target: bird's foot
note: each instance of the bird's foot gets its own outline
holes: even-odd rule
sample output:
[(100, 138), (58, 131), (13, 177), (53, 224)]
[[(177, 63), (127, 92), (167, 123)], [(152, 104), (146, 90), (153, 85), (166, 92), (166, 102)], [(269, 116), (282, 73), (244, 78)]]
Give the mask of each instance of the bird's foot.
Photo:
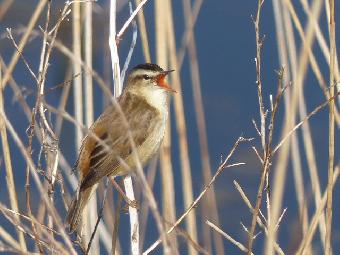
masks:
[(123, 211), (128, 212), (129, 208), (130, 207), (134, 208), (138, 210), (140, 209), (140, 205), (138, 201), (136, 200), (125, 199), (125, 200), (127, 204), (123, 207)]

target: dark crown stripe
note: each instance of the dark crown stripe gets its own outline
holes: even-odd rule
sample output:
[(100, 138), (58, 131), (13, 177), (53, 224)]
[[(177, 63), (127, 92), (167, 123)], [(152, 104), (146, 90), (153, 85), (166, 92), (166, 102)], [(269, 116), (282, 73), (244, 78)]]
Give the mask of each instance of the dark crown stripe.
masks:
[(146, 63), (144, 64), (140, 64), (136, 66), (132, 69), (133, 71), (136, 70), (142, 70), (140, 69), (145, 70), (156, 71), (160, 72), (165, 71), (162, 68), (155, 64), (150, 63)]

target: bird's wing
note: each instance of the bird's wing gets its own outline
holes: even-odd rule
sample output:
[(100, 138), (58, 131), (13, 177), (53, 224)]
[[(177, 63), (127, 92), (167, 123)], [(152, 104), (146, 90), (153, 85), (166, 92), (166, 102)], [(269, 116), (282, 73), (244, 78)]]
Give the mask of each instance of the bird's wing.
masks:
[[(84, 177), (82, 181), (80, 189), (84, 190), (98, 182), (102, 177), (110, 175), (118, 175), (123, 173), (115, 173), (119, 167), (121, 160), (125, 161), (132, 153), (132, 148), (130, 137), (131, 136), (137, 148), (142, 145), (145, 140), (148, 129), (153, 127), (150, 124), (150, 120), (155, 117), (156, 112), (148, 110), (147, 105), (140, 107), (132, 102), (130, 105), (126, 105), (122, 106), (125, 112), (129, 112), (123, 117), (120, 111), (113, 107), (102, 115), (96, 122), (91, 129), (93, 133), (97, 135), (100, 139), (100, 141), (91, 137), (88, 142), (89, 146), (87, 150), (91, 152), (87, 155), (87, 173), (83, 175)], [(126, 127), (126, 121), (130, 127), (133, 126), (133, 130)]]

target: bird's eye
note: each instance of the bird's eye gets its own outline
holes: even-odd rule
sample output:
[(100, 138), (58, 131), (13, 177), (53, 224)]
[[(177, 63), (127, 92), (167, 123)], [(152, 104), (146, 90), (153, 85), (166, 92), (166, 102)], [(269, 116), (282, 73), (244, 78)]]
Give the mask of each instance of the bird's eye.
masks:
[(143, 75), (143, 79), (145, 80), (149, 80), (150, 78), (151, 77), (147, 75)]

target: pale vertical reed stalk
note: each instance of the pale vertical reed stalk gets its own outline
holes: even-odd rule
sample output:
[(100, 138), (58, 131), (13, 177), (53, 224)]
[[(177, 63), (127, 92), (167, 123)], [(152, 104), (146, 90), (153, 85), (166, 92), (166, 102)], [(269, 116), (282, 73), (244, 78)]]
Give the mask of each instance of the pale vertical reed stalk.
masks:
[(186, 24), (186, 26), (185, 30), (181, 39), (181, 45), (177, 55), (178, 62), (177, 63), (179, 69), (181, 69), (184, 59), (185, 54), (187, 49), (188, 42), (191, 40), (191, 36), (193, 36), (193, 34), (192, 32), (194, 28), (194, 26), (196, 22), (202, 6), (204, 0), (195, 0), (191, 9), (191, 25), (190, 27), (186, 27), (190, 24)]
[[(319, 25), (315, 19), (314, 22), (315, 20), (316, 38), (318, 43), (320, 47), (324, 57), (328, 64), (329, 65), (330, 58), (329, 57), (330, 53), (329, 52), (329, 48), (322, 32)], [(335, 60), (335, 66), (334, 75), (336, 80), (340, 80), (340, 70), (337, 55), (336, 53)], [(305, 0), (300, 0), (301, 3), (306, 14), (310, 16), (310, 12), (309, 3)], [(340, 126), (340, 115), (336, 107), (335, 109), (335, 122), (336, 120), (338, 126)], [(329, 20), (328, 8), (327, 6), (329, 5), (327, 1), (326, 2), (326, 13)], [(340, 87), (338, 83), (336, 86), (337, 87), (340, 91)], [(324, 80), (324, 84), (326, 87), (326, 83)], [(338, 99), (338, 102), (340, 102), (340, 99)], [(313, 16), (310, 17), (313, 19)]]
[[(109, 45), (110, 27), (108, 26), (104, 26), (103, 29), (103, 49), (101, 53), (102, 55), (103, 53), (103, 76), (102, 74), (103, 80), (108, 87), (111, 92), (113, 87), (112, 73), (111, 75), (112, 70), (111, 61), (110, 49)], [(110, 95), (106, 93), (102, 93), (103, 102), (102, 103), (102, 107), (104, 108), (108, 106), (110, 102)], [(104, 8), (109, 9), (110, 3), (110, 1), (106, 1)]]
[[(180, 75), (180, 71), (177, 67), (177, 61), (175, 33), (174, 28), (172, 7), (171, 2), (168, 0), (167, 1), (163, 1), (164, 7), (167, 11), (167, 18), (166, 22), (167, 28), (166, 27), (167, 34), (169, 57), (169, 61), (171, 68), (177, 70), (172, 75), (174, 88), (178, 93), (174, 97), (174, 105), (176, 120), (176, 127), (178, 135), (179, 143), (179, 148), (182, 179), (182, 183), (184, 204), (184, 208), (188, 208), (193, 201), (193, 193), (191, 171), (188, 143), (187, 137), (186, 122), (183, 99), (183, 95), (181, 86)], [(189, 233), (196, 233), (196, 221), (195, 212), (191, 211), (188, 215), (186, 219), (186, 225)]]
[(120, 67), (119, 62), (118, 51), (116, 41), (116, 0), (110, 0), (110, 20), (109, 27), (110, 25), (109, 38), (109, 43), (111, 59), (112, 74), (112, 78), (114, 85), (114, 96), (117, 97), (121, 94), (122, 90), (122, 86), (120, 80)]
[[(116, 0), (110, 0), (110, 23), (109, 44), (110, 48), (112, 69), (114, 85), (114, 94), (116, 98), (121, 94), (122, 90), (122, 85), (120, 79), (120, 69), (118, 51), (116, 41)], [(139, 255), (139, 226), (138, 213), (136, 208), (129, 206), (130, 226), (130, 235), (131, 251), (133, 255)], [(127, 197), (132, 201), (136, 200), (135, 199), (132, 181), (132, 179), (130, 175), (124, 178), (124, 185)]]
[[(326, 206), (327, 200), (327, 189), (322, 196), (320, 202), (317, 206), (315, 210), (315, 212), (311, 219), (310, 225), (306, 235), (303, 238), (295, 254), (298, 255), (308, 254), (306, 251), (306, 247), (307, 247), (311, 244), (314, 234), (322, 213), (324, 210)], [(334, 175), (333, 184), (332, 182), (333, 188), (335, 184), (339, 175), (339, 165), (338, 165), (335, 170)]]
[[(194, 26), (193, 21), (193, 12), (190, 0), (183, 0), (184, 15), (186, 22), (186, 29), (190, 29), (189, 31), (187, 47), (189, 58), (191, 81), (193, 89), (194, 105), (198, 130), (198, 137), (200, 145), (200, 152), (202, 167), (202, 175), (205, 183), (208, 183), (212, 177), (210, 163), (206, 125), (201, 89), (201, 86), (197, 53), (194, 31), (193, 30)], [(219, 225), (218, 209), (214, 187), (213, 186), (209, 192), (208, 190), (207, 197), (203, 200), (202, 213)], [(213, 232), (216, 254), (224, 255), (224, 250), (222, 238), (217, 232)], [(193, 229), (189, 229), (189, 233), (194, 240), (197, 241), (196, 225)], [(206, 224), (203, 224), (205, 238), (210, 238), (210, 230)], [(191, 247), (190, 254), (198, 254)]]
[[(89, 69), (92, 69), (92, 10), (93, 2), (85, 2), (83, 7), (84, 17), (84, 36), (83, 45), (85, 56), (85, 63)], [(85, 110), (85, 119), (86, 127), (89, 128), (92, 124), (94, 120), (94, 115), (93, 92), (93, 86), (92, 75), (87, 72), (84, 75), (84, 82)], [(88, 217), (86, 220), (87, 229), (87, 233), (92, 233), (94, 230), (96, 221), (98, 216), (97, 211), (97, 192), (94, 192), (88, 204), (87, 209), (87, 213)], [(99, 234), (94, 236), (91, 246), (90, 254), (100, 254), (99, 238)]]
[[(314, 195), (315, 193), (314, 200), (315, 206), (317, 206), (321, 200), (321, 195), (319, 179), (317, 171), (317, 166), (311, 133), (308, 121), (302, 127), (303, 132), (302, 132), (307, 159), (308, 167), (310, 174), (311, 182)], [(312, 51), (309, 48), (310, 63), (313, 70), (318, 80), (321, 89), (326, 93), (326, 83), (322, 75)], [(302, 41), (305, 42), (305, 37), (302, 26), (296, 14), (293, 6), (290, 1), (286, 1), (285, 5), (289, 11), (292, 17), (292, 19), (297, 29)], [(322, 42), (323, 34), (317, 33), (319, 26), (316, 19), (311, 13), (309, 6), (305, 6), (306, 12), (310, 18), (314, 23), (316, 31), (316, 37), (322, 38), (318, 40), (321, 49), (329, 55), (329, 50), (324, 48)], [(323, 211), (319, 223), (319, 228), (321, 240), (324, 248), (325, 246), (325, 216)], [(301, 118), (306, 115), (306, 110), (299, 106), (300, 110), (300, 114)]]
[[(322, 32), (319, 24), (315, 18), (311, 15), (310, 8), (309, 4), (307, 0), (300, 0), (300, 1), (305, 13), (311, 18), (314, 23), (316, 31), (315, 30), (316, 35), (316, 39), (319, 45), (324, 57), (328, 64), (329, 66), (330, 62), (330, 57), (329, 59), (330, 53), (329, 48), (326, 41), (325, 37)], [(338, 67), (338, 60), (336, 55), (335, 57), (335, 68), (334, 73), (336, 80), (339, 80), (340, 76), (339, 72), (340, 72), (339, 68)], [(326, 5), (327, 7), (327, 3), (326, 1)]]
[[(162, 183), (162, 204), (163, 216), (166, 222), (173, 223), (176, 219), (176, 210), (175, 193), (173, 171), (171, 157), (171, 119), (168, 117), (165, 134), (160, 151), (160, 171)], [(168, 12), (166, 8), (164, 8), (164, 0), (155, 0), (155, 24), (156, 22), (155, 31), (156, 39), (155, 43), (156, 47), (156, 61), (160, 66), (166, 70), (168, 70), (167, 32), (167, 27), (166, 25)], [(169, 240), (172, 245), (174, 254), (178, 254), (177, 236), (173, 235), (169, 237)], [(176, 93), (173, 97), (177, 97)], [(169, 109), (169, 117), (170, 115), (170, 107)]]
[[(302, 167), (300, 162), (299, 168), (293, 168), (294, 177), (294, 181), (296, 189), (296, 193), (299, 209), (299, 213), (301, 220), (302, 225), (301, 232), (303, 237), (306, 233), (308, 226), (308, 204), (304, 193), (305, 193), (303, 180)], [(283, 14), (285, 27), (285, 31), (287, 40), (289, 58), (289, 62), (288, 67), (290, 68), (292, 75), (292, 80), (293, 84), (295, 84), (297, 73), (296, 74), (297, 66), (297, 58), (296, 41), (295, 41), (291, 18), (287, 9), (287, 8), (282, 7)], [(313, 175), (313, 170), (317, 171), (316, 166), (314, 154), (312, 137), (311, 135), (309, 122), (305, 122), (305, 124), (301, 127), (302, 131), (303, 141), (304, 146), (306, 155), (311, 160), (308, 160), (308, 168), (311, 174), (310, 175), (312, 179), (316, 177), (315, 184), (318, 185), (318, 181), (317, 172)], [(297, 134), (295, 133), (292, 137), (292, 141), (291, 146), (295, 148), (292, 152), (291, 155), (293, 162), (297, 161), (301, 162), (300, 158), (302, 155), (298, 146)], [(307, 114), (306, 105), (304, 95), (304, 93), (299, 93), (299, 116), (302, 120)], [(290, 95), (291, 94), (287, 93), (285, 99), (286, 104), (285, 108), (287, 108), (289, 103), (288, 98), (290, 101)], [(290, 75), (287, 75), (286, 82), (291, 81)], [(311, 247), (307, 247), (308, 252), (312, 252)], [(297, 154), (294, 150), (298, 151)], [(321, 227), (321, 220), (320, 225)]]
[[(148, 39), (148, 36), (146, 28), (145, 18), (143, 10), (141, 9), (138, 14), (137, 19), (138, 17), (138, 22), (140, 33), (139, 33), (141, 38), (143, 51), (144, 57), (146, 62), (150, 63), (151, 61), (151, 57)], [(139, 5), (141, 2), (141, 0), (135, 0), (136, 5)]]
[[(334, 126), (335, 126), (334, 112), (335, 106), (334, 99), (329, 104), (329, 146), (328, 173), (327, 196), (327, 204), (326, 233), (325, 240), (326, 244), (325, 249), (325, 254), (330, 255), (332, 250), (332, 224), (333, 202), (333, 185), (332, 185), (334, 173), (335, 134)], [(335, 64), (336, 47), (335, 40), (335, 23), (334, 4), (334, 0), (329, 0), (329, 7), (330, 11), (329, 22), (329, 33), (330, 49), (330, 65), (329, 96), (331, 99), (334, 95), (335, 75), (334, 76)]]
[[(309, 122), (305, 122), (301, 127), (304, 147), (307, 159), (308, 166), (308, 170), (310, 174), (311, 181), (315, 196), (314, 197), (315, 206), (317, 206), (320, 200), (320, 187), (317, 169), (312, 137)], [(283, 3), (283, 8), (285, 24), (285, 29), (287, 40), (290, 64), (293, 80), (293, 84), (295, 84), (297, 73), (296, 74), (297, 66), (297, 56), (291, 17), (289, 14), (288, 8)], [(303, 194), (305, 185), (300, 181), (299, 183), (295, 181), (297, 190), (297, 195), (299, 203), (300, 212), (302, 212), (302, 236), (305, 236), (308, 226), (308, 203), (305, 202), (305, 195)], [(325, 86), (323, 77), (318, 67), (318, 64), (314, 57), (313, 53), (310, 49), (309, 54), (310, 64), (319, 82), (321, 89)], [(307, 114), (306, 104), (305, 102), (304, 93), (299, 93), (299, 116), (301, 121)], [(324, 237), (325, 224), (324, 215), (323, 213), (321, 219), (319, 222), (320, 235)], [(302, 42), (306, 41), (303, 30), (302, 28), (300, 34)], [(312, 252), (311, 247), (306, 247), (307, 252)], [(310, 15), (309, 17), (312, 21), (314, 17)], [(291, 156), (294, 161), (294, 151)], [(295, 143), (293, 135), (292, 145)], [(321, 237), (323, 246), (324, 246), (324, 241)], [(288, 93), (285, 99), (289, 97)], [(297, 180), (297, 175), (294, 179)], [(302, 179), (302, 172), (301, 177)]]
[[(293, 83), (296, 76), (296, 47), (292, 24), (287, 8), (281, 3), (274, 1), (274, 13), (277, 36), (276, 36), (278, 45), (277, 47), (279, 52), (280, 66), (283, 66), (285, 69), (284, 84), (290, 82), (293, 76)], [(294, 182), (299, 210), (299, 218), (301, 219), (302, 227), (302, 234), (304, 235), (308, 226), (308, 208), (306, 204), (303, 177), (300, 157), (301, 155), (299, 147), (299, 143), (297, 133), (292, 134), (291, 151), (292, 163), (294, 178)], [(306, 115), (303, 93), (301, 95), (299, 103), (300, 114), (304, 116)], [(284, 98), (285, 108), (287, 108), (290, 103), (289, 93), (286, 93)], [(308, 127), (310, 123), (306, 122), (301, 129)], [(304, 137), (306, 135), (302, 132)], [(300, 112), (304, 109), (304, 112)]]
[[(11, 209), (14, 211), (19, 212), (17, 193), (16, 192), (11, 159), (11, 155), (7, 136), (6, 127), (3, 119), (0, 116), (0, 128), (2, 147), (6, 173), (6, 180), (10, 203)], [(3, 94), (4, 90), (2, 80), (2, 69), (0, 66), (0, 107), (1, 111), (5, 111)], [(20, 230), (16, 229), (18, 238), (19, 239), (20, 249), (24, 252), (28, 251), (27, 250), (26, 244), (25, 240), (24, 235)], [(15, 215), (16, 220), (20, 221), (19, 216)]]
[(118, 234), (120, 219), (120, 214), (122, 203), (123, 198), (121, 194), (118, 194), (118, 199), (115, 210), (114, 215), (113, 227), (112, 240), (112, 247), (111, 252), (112, 250), (112, 255), (118, 255), (117, 253), (118, 247), (117, 242), (118, 238)]
[(14, 1), (15, 0), (6, 0), (2, 2), (0, 6), (0, 22), (2, 19), (5, 15), (12, 5)]
[[(82, 73), (81, 65), (74, 60), (72, 64), (73, 66), (73, 93), (74, 115), (75, 119), (78, 123), (83, 124), (83, 97), (82, 78), (81, 71)], [(74, 2), (72, 6), (72, 50), (77, 59), (82, 59), (81, 52), (81, 7), (80, 2)], [(90, 239), (90, 234), (87, 230), (87, 220), (88, 216), (87, 211), (87, 207), (86, 205), (82, 213), (82, 241), (84, 248)], [(77, 153), (81, 145), (83, 135), (81, 129), (79, 126), (75, 126), (75, 149)]]
[(164, 6), (164, 1), (162, 0), (155, 0), (154, 12), (155, 20), (155, 44), (156, 62), (160, 65), (168, 66), (168, 62), (166, 58), (167, 56), (167, 51), (166, 53), (167, 47), (167, 40), (166, 35), (167, 37), (166, 28), (166, 20), (167, 22), (166, 14), (167, 16)]
[[(79, 123), (83, 124), (83, 99), (82, 101), (83, 96), (82, 85), (81, 66), (78, 62), (74, 61), (72, 65), (73, 65), (73, 87), (74, 109), (74, 114), (75, 118)], [(74, 2), (72, 6), (72, 34), (73, 42), (72, 44), (73, 52), (76, 58), (82, 59), (81, 54), (81, 15), (80, 2)], [(76, 126), (75, 133), (75, 140), (76, 152), (80, 148), (82, 139), (82, 132), (80, 128)]]
[[(143, 249), (144, 241), (147, 235), (147, 225), (150, 208), (146, 197), (142, 198), (142, 196), (141, 195), (141, 199), (143, 199), (141, 203), (140, 215), (141, 215), (140, 219), (140, 223), (141, 235), (140, 240), (141, 250)], [(153, 189), (156, 177), (157, 171), (158, 159), (158, 155), (151, 160), (151, 161), (149, 165), (149, 168), (147, 172), (147, 181), (151, 189)]]
[[(172, 223), (176, 221), (176, 208), (175, 195), (174, 180), (172, 164), (171, 159), (171, 133), (170, 122), (168, 119), (164, 137), (160, 151), (160, 165), (161, 169), (160, 171), (162, 182), (162, 203), (163, 217), (166, 223)], [(179, 254), (178, 251), (177, 238), (175, 234), (169, 237), (170, 244), (171, 242), (172, 252), (175, 254)]]
[[(302, 41), (303, 44), (306, 44), (306, 36), (302, 25), (297, 14), (291, 1), (289, 0), (285, 0), (285, 5), (289, 11), (292, 20)], [(318, 79), (319, 85), (324, 92), (327, 89), (325, 80), (318, 66), (318, 64), (316, 58), (313, 53), (311, 48), (306, 48), (308, 49), (304, 49), (308, 52), (308, 55), (311, 67), (317, 79)], [(313, 24), (315, 28), (315, 35), (317, 31), (317, 27), (315, 25), (317, 21), (311, 12), (309, 12), (308, 15), (309, 18), (311, 23)]]
[[(302, 126), (302, 132), (303, 142), (307, 159), (309, 175), (311, 180), (312, 188), (314, 196), (314, 202), (316, 208), (321, 200), (321, 195), (319, 179), (317, 168), (316, 156), (315, 154), (312, 136), (309, 122), (305, 122)], [(323, 93), (326, 93), (326, 85), (325, 80), (320, 69), (317, 61), (311, 48), (308, 51), (310, 63), (311, 68), (315, 75), (318, 81), (320, 87)], [(286, 12), (290, 11), (291, 18), (297, 29), (302, 42), (305, 43), (305, 34), (298, 18), (296, 14), (293, 6), (290, 1), (286, 1), (284, 8)], [(325, 246), (325, 216), (323, 211), (319, 221), (319, 227), (320, 239), (324, 250)], [(300, 119), (303, 119), (307, 114), (306, 106), (304, 96), (303, 98), (304, 93), (300, 93), (299, 98), (299, 111)], [(318, 30), (319, 26), (316, 19), (311, 13), (309, 9), (309, 6), (305, 6), (307, 9), (308, 16), (315, 28), (316, 38), (321, 37), (320, 30)], [(296, 77), (297, 63), (296, 55), (290, 57), (292, 64), (293, 80), (293, 84), (295, 84)], [(307, 253), (312, 252), (311, 248), (309, 245), (306, 249)], [(293, 32), (291, 31), (287, 31), (288, 38)], [(306, 229), (304, 229), (303, 236), (307, 235), (306, 234)], [(318, 40), (320, 45), (321, 40)], [(290, 44), (290, 48), (293, 46)]]
[[(329, 66), (329, 50), (326, 43), (323, 35), (320, 30), (317, 20), (312, 16), (308, 5), (304, 0), (300, 0), (304, 2), (302, 4), (307, 15), (311, 18), (312, 22), (314, 22), (316, 37), (318, 40), (319, 45), (321, 49), (326, 61)], [(312, 51), (310, 50), (309, 54), (311, 67), (315, 75), (318, 80), (319, 84), (323, 91), (323, 92), (327, 98), (327, 89), (326, 82), (319, 67), (315, 57)], [(303, 31), (302, 27), (291, 3), (289, 0), (285, 0), (293, 19), (294, 23), (296, 23), (297, 29), (299, 33), (304, 41)], [(338, 63), (337, 56), (335, 56), (335, 69), (334, 74), (337, 81), (340, 76), (340, 71), (338, 67)], [(340, 114), (336, 108), (334, 110), (335, 120), (340, 127)], [(339, 88), (339, 84), (334, 85)], [(328, 5), (326, 0), (326, 8)], [(328, 11), (327, 14), (328, 16)], [(338, 100), (340, 103), (339, 99)]]
[[(92, 29), (92, 10), (93, 2), (86, 2), (84, 8), (85, 19), (84, 40), (83, 45), (85, 53), (85, 63), (89, 69), (92, 69), (92, 40), (93, 36)], [(86, 110), (85, 108), (86, 113), (85, 118), (86, 126), (89, 127), (93, 123), (94, 117), (93, 91), (93, 82), (91, 74), (86, 72), (85, 77), (85, 102)]]
[[(265, 248), (266, 254), (271, 255), (274, 253), (274, 244), (277, 237), (276, 224), (280, 214), (281, 214), (282, 200), (287, 170), (288, 159), (289, 155), (290, 139), (288, 139), (280, 149), (276, 168), (274, 171), (274, 179), (272, 187), (273, 187), (271, 201), (271, 216), (270, 223), (268, 227), (268, 237), (266, 241)], [(284, 125), (282, 133), (282, 138), (295, 126), (297, 109), (298, 105), (299, 93), (302, 93), (303, 85), (308, 63), (308, 50), (311, 46), (314, 40), (315, 32), (314, 26), (310, 19), (308, 21), (306, 31), (306, 39), (299, 55), (298, 68), (296, 81), (292, 89), (291, 103), (286, 111)], [(313, 2), (312, 12), (315, 18), (319, 18), (322, 7), (322, 1), (317, 0)]]
[(5, 88), (7, 83), (10, 78), (13, 71), (20, 57), (20, 52), (23, 52), (23, 50), (27, 43), (31, 35), (31, 33), (38, 20), (39, 17), (43, 11), (45, 6), (48, 1), (49, 0), (40, 0), (40, 1), (36, 7), (34, 12), (29, 22), (28, 23), (26, 31), (22, 37), (19, 44), (18, 45), (18, 51), (15, 51), (8, 66), (7, 70), (4, 74), (2, 82), (3, 86), (2, 84), (3, 89)]
[[(320, 30), (320, 28), (317, 22), (311, 13), (310, 9), (307, 3), (303, 0), (302, 4), (307, 15), (311, 18), (312, 22), (314, 22), (316, 37), (318, 40), (319, 45), (321, 49), (326, 61), (329, 66), (329, 49), (326, 43), (323, 35)], [(328, 96), (326, 82), (319, 67), (313, 52), (309, 49), (310, 64), (322, 90), (326, 97)], [(301, 25), (293, 6), (289, 0), (284, 0), (287, 5), (300, 36), (302, 40), (305, 40), (304, 33)], [(338, 63), (337, 56), (335, 56), (335, 69), (334, 74), (337, 81), (340, 76), (340, 71), (338, 67)], [(340, 114), (336, 108), (334, 110), (335, 120), (340, 127)], [(334, 85), (339, 88), (338, 84)], [(326, 2), (326, 8), (328, 5), (326, 0)]]
[[(46, 180), (45, 183), (44, 189), (51, 191), (48, 192), (52, 205), (54, 201), (53, 194), (53, 188), (57, 169), (58, 155), (58, 149), (54, 150), (52, 143), (57, 139), (47, 139), (54, 137), (49, 134), (50, 129), (48, 130), (49, 125), (46, 120), (43, 102), (45, 86), (45, 77), (47, 70), (48, 57), (46, 53), (47, 43), (47, 36), (49, 24), (51, 7), (50, 1), (47, 5), (46, 18), (44, 30), (44, 34), (43, 39), (39, 65), (37, 87), (38, 85), (38, 95), (36, 101), (36, 108), (38, 108), (41, 119), (40, 123), (45, 123), (40, 126), (40, 131), (42, 135), (43, 143), (45, 145), (41, 150), (45, 151), (46, 170), (45, 170), (48, 175), (51, 176), (51, 181), (50, 185)], [(47, 217), (47, 224), (50, 229), (54, 228), (53, 227), (53, 221), (52, 216), (48, 214)], [(48, 150), (43, 148), (47, 145), (52, 145)], [(32, 224), (33, 231), (36, 233), (36, 227)], [(54, 237), (52, 231), (50, 237), (53, 241)], [(43, 248), (39, 247), (41, 253)], [(30, 217), (34, 217), (33, 216), (30, 212)], [(36, 112), (34, 110), (34, 115)], [(37, 234), (34, 235), (37, 237)]]
[[(335, 45), (334, 53), (335, 51), (334, 62), (334, 77), (337, 81), (339, 78), (337, 74), (340, 73), (339, 67), (338, 64), (338, 59), (337, 48)], [(327, 20), (329, 21), (332, 19), (332, 15), (331, 11), (332, 8), (331, 1), (324, 0), (326, 8), (326, 10)], [(327, 22), (328, 28), (328, 32), (331, 33), (331, 27), (332, 23), (330, 22)], [(330, 64), (330, 59), (328, 56), (330, 55), (328, 55), (324, 58), (326, 58), (328, 63)], [(339, 90), (340, 88), (339, 82), (338, 84), (334, 84)], [(335, 20), (335, 12), (334, 14), (334, 22)], [(340, 103), (340, 99), (338, 99), (339, 101)], [(331, 51), (331, 49), (328, 50)], [(334, 24), (335, 26), (335, 23)]]

